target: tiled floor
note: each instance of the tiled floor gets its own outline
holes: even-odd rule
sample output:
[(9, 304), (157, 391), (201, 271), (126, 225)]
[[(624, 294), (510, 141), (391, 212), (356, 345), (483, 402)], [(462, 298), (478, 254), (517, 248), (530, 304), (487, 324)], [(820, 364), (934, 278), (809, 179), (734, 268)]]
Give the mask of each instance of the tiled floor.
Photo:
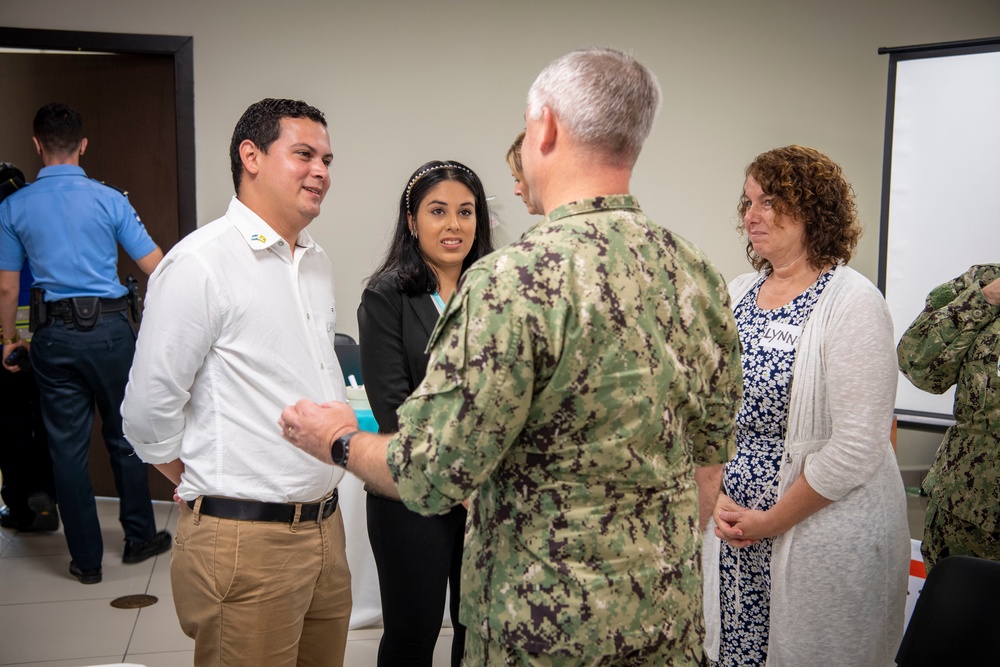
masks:
[[(115, 499), (98, 499), (105, 549), (102, 584), (82, 585), (68, 573), (69, 557), (62, 532), (47, 534), (19, 534), (12, 530), (0, 529), (0, 666), (76, 667), (127, 662), (152, 667), (180, 667), (192, 665), (194, 643), (182, 634), (175, 616), (169, 581), (169, 554), (137, 564), (124, 566), (120, 560), (123, 535), (117, 519), (118, 505)], [(349, 667), (367, 667), (375, 664), (381, 627), (351, 631), (345, 664)], [(147, 594), (158, 597), (158, 603), (142, 609), (122, 610), (109, 606), (117, 596)], [(156, 502), (157, 525), (174, 532), (177, 515), (174, 503)], [(435, 652), (434, 667), (449, 665), (452, 628), (444, 628)]]

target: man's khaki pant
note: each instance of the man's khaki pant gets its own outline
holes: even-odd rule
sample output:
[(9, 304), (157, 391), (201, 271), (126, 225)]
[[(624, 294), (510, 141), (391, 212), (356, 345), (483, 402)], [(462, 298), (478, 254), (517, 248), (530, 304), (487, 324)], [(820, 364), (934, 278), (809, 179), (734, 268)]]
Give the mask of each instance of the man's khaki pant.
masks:
[(344, 529), (340, 509), (322, 523), (311, 522), (281, 523), (238, 521), (200, 515), (200, 498), (193, 509), (182, 507), (171, 560), (171, 578), (175, 607), (182, 630), (195, 640), (195, 666), (284, 667), (343, 666), (352, 603), (350, 575), (346, 559)]

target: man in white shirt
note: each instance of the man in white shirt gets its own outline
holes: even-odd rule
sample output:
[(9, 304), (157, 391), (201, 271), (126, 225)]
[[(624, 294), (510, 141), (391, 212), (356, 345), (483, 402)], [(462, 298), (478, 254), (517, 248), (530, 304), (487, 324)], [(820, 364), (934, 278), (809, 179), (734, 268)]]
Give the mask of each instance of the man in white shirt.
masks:
[(275, 421), (284, 406), (302, 395), (344, 400), (344, 382), (334, 349), (335, 311), (331, 262), (305, 229), (317, 215), (330, 185), (331, 144), (322, 112), (302, 102), (267, 99), (250, 106), (237, 124), (229, 149), (236, 193), (225, 216), (189, 234), (170, 251), (150, 280), (142, 328), (122, 410), (125, 434), (139, 455), (176, 483), (182, 506), (171, 562), (171, 579), (176, 610), (183, 631), (195, 640), (195, 665), (342, 665), (351, 606), (350, 581), (336, 487), (344, 472), (339, 468), (317, 468), (308, 454), (287, 446)]

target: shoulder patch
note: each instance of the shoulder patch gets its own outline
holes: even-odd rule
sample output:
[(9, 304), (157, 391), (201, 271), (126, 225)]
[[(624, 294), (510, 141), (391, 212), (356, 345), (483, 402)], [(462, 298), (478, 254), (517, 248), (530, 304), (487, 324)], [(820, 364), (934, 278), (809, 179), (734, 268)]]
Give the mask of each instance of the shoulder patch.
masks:
[(128, 195), (128, 191), (124, 190), (106, 182), (95, 179), (90, 179), (112, 189), (118, 192), (127, 198)]

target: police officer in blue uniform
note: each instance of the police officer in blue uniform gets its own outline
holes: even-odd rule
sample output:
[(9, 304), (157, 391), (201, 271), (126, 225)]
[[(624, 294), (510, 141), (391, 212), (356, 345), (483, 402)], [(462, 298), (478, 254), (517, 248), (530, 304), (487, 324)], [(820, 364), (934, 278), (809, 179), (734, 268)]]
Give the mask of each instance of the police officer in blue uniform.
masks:
[[(63, 104), (53, 103), (40, 108), (34, 119), (34, 143), (44, 165), (34, 183), (0, 202), (0, 326), (4, 332), (2, 359), (6, 360), (18, 347), (28, 346), (16, 332), (15, 323), (21, 266), (26, 256), (35, 278), (34, 288), (45, 291), (32, 305), (38, 320), (29, 349), (40, 391), (42, 414), (48, 436), (58, 504), (71, 557), (70, 573), (82, 583), (99, 583), (102, 578), (103, 542), (88, 467), (89, 442), (95, 401), (103, 419), (103, 433), (120, 499), (120, 520), (125, 533), (124, 562), (134, 564), (171, 548), (169, 533), (156, 531), (146, 468), (123, 437), (120, 409), (135, 348), (135, 334), (127, 313), (126, 290), (117, 277), (117, 245), (121, 245), (148, 276), (164, 256), (145, 229), (123, 193), (88, 178), (78, 162), (88, 146), (79, 113)], [(4, 364), (4, 371), (17, 372), (17, 368)]]

